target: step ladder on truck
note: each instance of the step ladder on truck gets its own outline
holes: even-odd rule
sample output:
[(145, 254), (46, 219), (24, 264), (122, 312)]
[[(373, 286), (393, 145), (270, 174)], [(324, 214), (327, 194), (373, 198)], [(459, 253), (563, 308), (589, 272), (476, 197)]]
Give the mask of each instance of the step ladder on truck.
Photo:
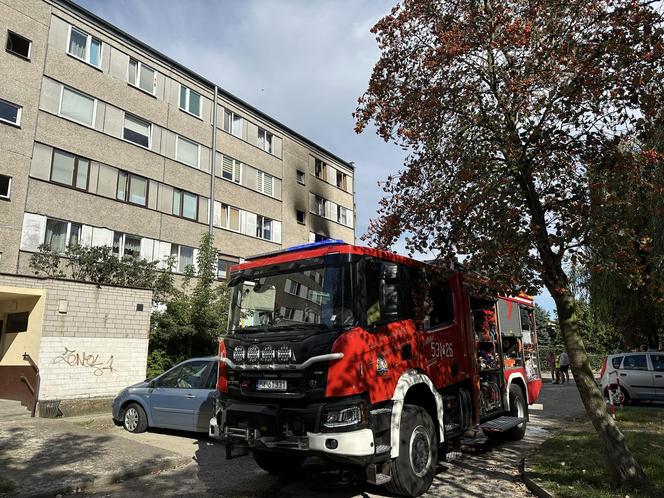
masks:
[(527, 296), (488, 296), (478, 291), (487, 284), (457, 268), (443, 268), (389, 252), (346, 244), (340, 241), (323, 241), (254, 257), (231, 269), (229, 284), (233, 292), (228, 334), (220, 341), (217, 412), (210, 422), (210, 435), (226, 443), (227, 456), (251, 452), (260, 468), (275, 474), (294, 472), (307, 456), (315, 455), (364, 468), (368, 482), (384, 486), (392, 493), (409, 496), (421, 495), (432, 484), (439, 452), (455, 448), (468, 433), (482, 433), (489, 439), (517, 440), (523, 438), (528, 420), (528, 405), (535, 402), (541, 388), (533, 300)]

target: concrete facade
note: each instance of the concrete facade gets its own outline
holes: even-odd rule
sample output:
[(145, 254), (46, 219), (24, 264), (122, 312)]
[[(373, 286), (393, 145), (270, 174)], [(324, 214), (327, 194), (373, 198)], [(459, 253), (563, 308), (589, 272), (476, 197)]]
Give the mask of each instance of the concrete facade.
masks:
[(42, 242), (60, 248), (72, 243), (115, 245), (118, 253), (127, 255), (140, 239), (140, 257), (157, 261), (172, 253), (187, 261), (213, 216), (215, 243), (220, 255), (220, 279), (226, 265), (251, 255), (324, 238), (335, 238), (354, 243), (354, 167), (246, 103), (219, 89), (216, 136), (214, 204), (211, 189), (212, 126), (214, 114), (214, 84), (67, 0), (0, 0), (0, 31), (4, 44), (14, 32), (31, 42), (28, 58), (8, 50), (0, 51), (0, 100), (20, 108), (20, 123), (0, 122), (0, 186), (10, 178), (11, 188), (5, 197), (0, 189), (0, 272), (29, 274), (29, 259)]
[[(0, 398), (18, 399), (29, 407), (34, 400), (30, 388), (38, 390), (40, 407), (51, 404), (62, 411), (66, 411), (68, 404), (110, 399), (124, 387), (145, 379), (152, 294), (151, 290), (102, 286), (89, 283), (14, 275), (0, 274), (0, 320), (8, 324), (11, 314), (27, 313), (27, 327), (22, 331), (10, 333), (6, 325), (0, 338)], [(39, 385), (37, 381), (35, 369), (28, 365), (31, 361), (39, 370)]]

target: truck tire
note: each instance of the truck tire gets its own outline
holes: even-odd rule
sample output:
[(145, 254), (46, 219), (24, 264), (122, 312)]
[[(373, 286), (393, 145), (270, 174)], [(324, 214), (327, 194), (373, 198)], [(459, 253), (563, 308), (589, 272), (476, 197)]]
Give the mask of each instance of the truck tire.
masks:
[(416, 405), (404, 404), (401, 416), (399, 439), (399, 456), (392, 461), (391, 473), (392, 479), (386, 484), (386, 488), (389, 492), (400, 495), (413, 497), (421, 495), (429, 489), (434, 477), (437, 464), (438, 440), (434, 424), (428, 412), (422, 407)]
[(287, 475), (296, 472), (307, 457), (304, 455), (294, 454), (290, 453), (255, 450), (253, 452), (255, 461), (260, 468), (274, 475)]
[(148, 426), (148, 422), (146, 414), (142, 406), (137, 403), (131, 403), (125, 409), (123, 417), (123, 425), (126, 430), (133, 433), (144, 433)]
[[(509, 388), (510, 411), (508, 415), (515, 417), (523, 417), (528, 418), (528, 405), (525, 398), (523, 390), (517, 385), (511, 384)], [(527, 420), (515, 427), (503, 433), (503, 440), (516, 441), (520, 440), (524, 437), (527, 427)]]

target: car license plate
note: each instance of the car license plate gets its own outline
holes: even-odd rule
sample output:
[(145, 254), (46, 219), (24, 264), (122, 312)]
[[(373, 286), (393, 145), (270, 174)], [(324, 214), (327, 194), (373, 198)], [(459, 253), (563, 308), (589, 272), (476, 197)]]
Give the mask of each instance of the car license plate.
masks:
[(256, 383), (256, 390), (281, 391), (287, 391), (287, 381), (285, 380), (260, 379), (259, 379), (258, 379)]

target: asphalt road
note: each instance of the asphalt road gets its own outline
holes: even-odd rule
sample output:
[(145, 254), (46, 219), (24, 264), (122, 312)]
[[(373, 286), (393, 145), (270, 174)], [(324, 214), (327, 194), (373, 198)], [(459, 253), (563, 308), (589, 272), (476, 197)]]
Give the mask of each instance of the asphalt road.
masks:
[[(86, 492), (85, 496), (173, 496), (203, 496), (326, 497), (385, 496), (380, 488), (368, 486), (364, 481), (363, 475), (355, 469), (346, 469), (315, 459), (308, 460), (294, 479), (282, 480), (265, 473), (257, 467), (250, 455), (226, 461), (224, 448), (205, 437), (168, 431), (152, 431), (139, 436), (141, 442), (191, 456), (192, 462), (180, 468), (115, 484), (107, 488)], [(478, 456), (463, 454), (451, 462), (440, 461), (437, 475), (427, 496), (484, 497), (505, 497), (518, 498), (532, 495), (519, 478), (519, 464), (522, 456), (564, 425), (567, 419), (583, 416), (583, 408), (575, 385), (545, 385), (537, 405), (531, 407), (528, 431), (523, 440), (518, 442), (492, 444), (487, 451)], [(126, 438), (138, 437), (125, 432)], [(123, 429), (109, 427), (108, 430), (119, 431)]]

